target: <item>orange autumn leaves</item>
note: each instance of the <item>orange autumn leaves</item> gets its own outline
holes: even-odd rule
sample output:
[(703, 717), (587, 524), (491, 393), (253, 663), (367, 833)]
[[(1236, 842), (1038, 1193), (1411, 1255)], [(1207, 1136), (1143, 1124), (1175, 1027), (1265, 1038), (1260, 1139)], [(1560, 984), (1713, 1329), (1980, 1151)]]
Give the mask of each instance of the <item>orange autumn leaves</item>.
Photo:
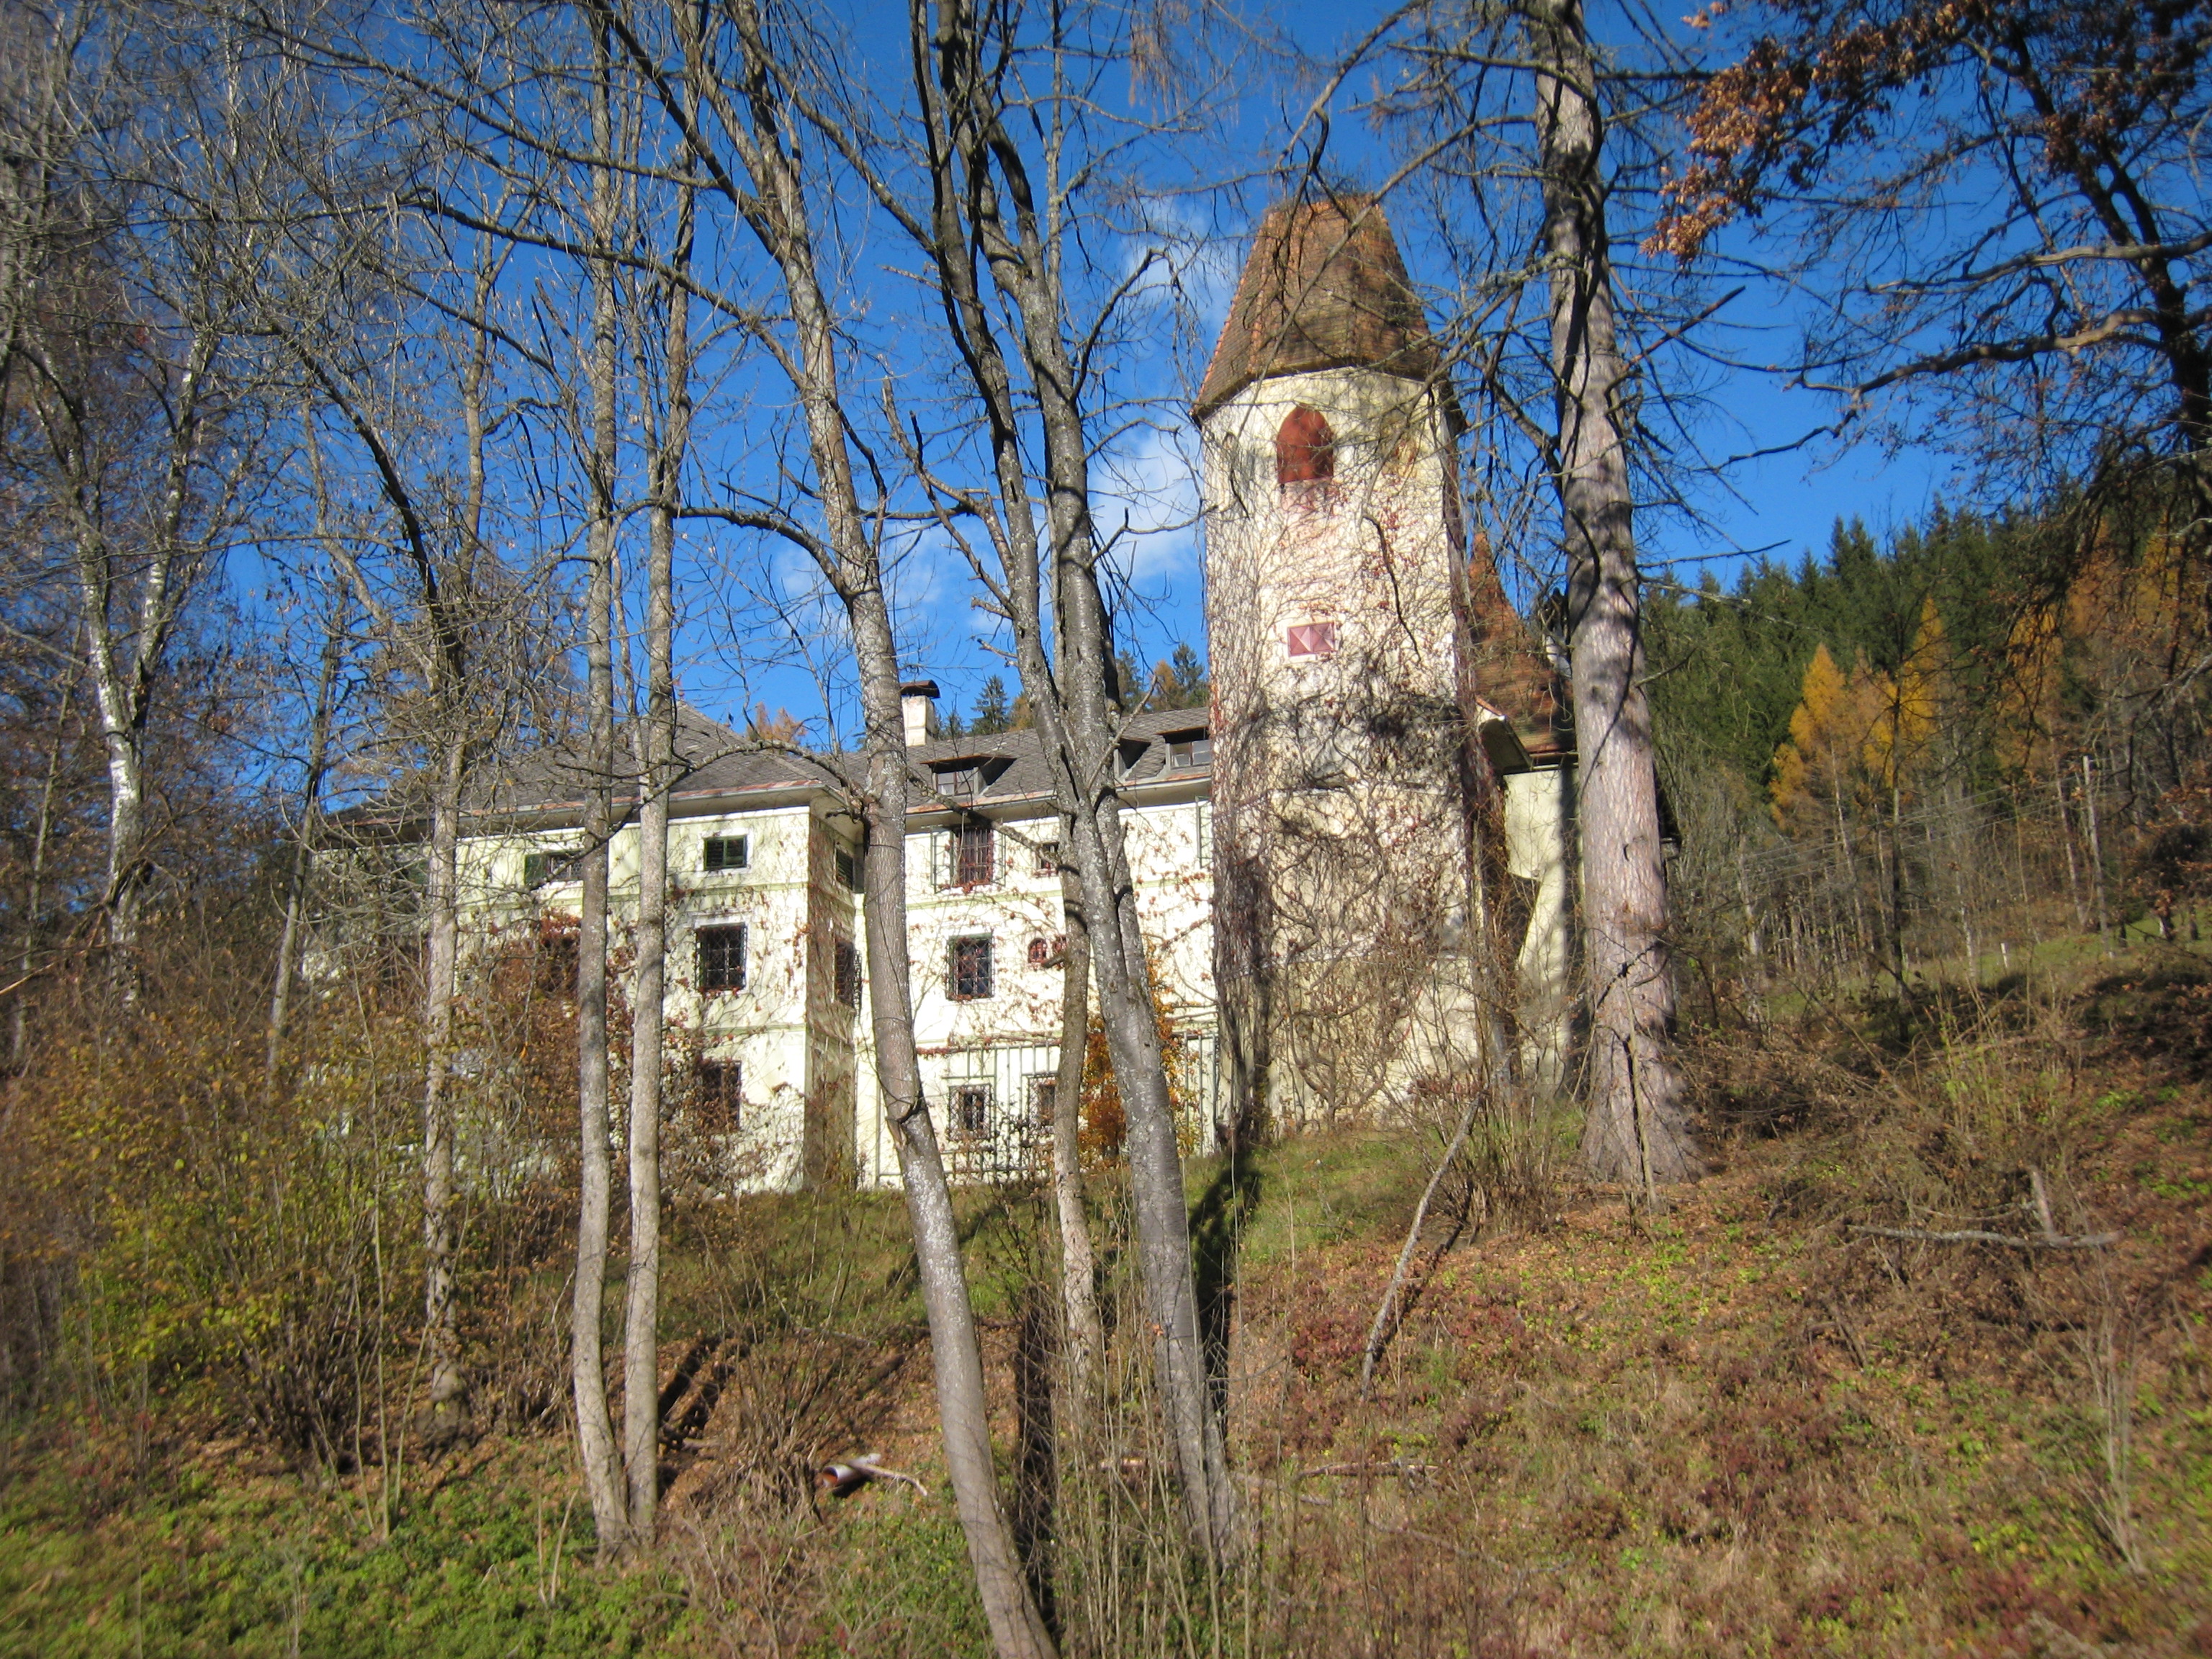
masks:
[(1777, 820), (1786, 830), (1818, 832), (1843, 815), (1907, 793), (1929, 761), (1940, 730), (1951, 679), (1951, 652), (1933, 598), (1924, 600), (1911, 647), (1894, 674), (1870, 666), (1862, 655), (1846, 674), (1824, 644), (1818, 648), (1804, 675), (1800, 703), (1790, 718), (1789, 739), (1777, 750), (1769, 793)]

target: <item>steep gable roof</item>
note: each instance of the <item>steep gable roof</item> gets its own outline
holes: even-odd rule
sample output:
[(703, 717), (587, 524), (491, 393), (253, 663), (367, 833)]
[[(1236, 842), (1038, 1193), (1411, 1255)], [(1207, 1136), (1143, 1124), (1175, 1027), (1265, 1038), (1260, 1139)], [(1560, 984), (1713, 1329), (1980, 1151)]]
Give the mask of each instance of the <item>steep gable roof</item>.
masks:
[(1379, 201), (1370, 196), (1346, 195), (1320, 202), (1279, 204), (1267, 211), (1256, 234), (1226, 321), (1193, 410), (1200, 421), (1255, 380), (1334, 368), (1361, 367), (1416, 380), (1429, 380), (1440, 372), (1440, 355)]

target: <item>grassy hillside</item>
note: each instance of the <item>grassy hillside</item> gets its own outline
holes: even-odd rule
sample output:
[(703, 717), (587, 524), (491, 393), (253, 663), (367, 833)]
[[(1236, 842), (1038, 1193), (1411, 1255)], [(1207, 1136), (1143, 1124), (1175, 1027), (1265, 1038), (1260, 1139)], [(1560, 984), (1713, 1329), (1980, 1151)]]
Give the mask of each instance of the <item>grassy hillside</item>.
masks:
[[(1403, 1322), (1363, 1396), (1361, 1352), (1437, 1138), (1431, 1127), (1285, 1142), (1243, 1164), (1191, 1170), (1202, 1288), (1218, 1322), (1252, 1544), (1218, 1582), (1192, 1575), (1177, 1547), (1145, 1425), (1142, 1369), (1115, 1374), (1060, 1474), (1055, 1592), (1071, 1652), (2183, 1655), (2212, 1645), (2212, 975), (2200, 955), (2142, 946), (1914, 1009), (1817, 1007), (1694, 1051), (1719, 1170), (1656, 1217), (1577, 1182), (1543, 1130), (1497, 1131), (1447, 1182), (1414, 1261)], [(975, 1653), (983, 1642), (934, 1449), (926, 1352), (896, 1199), (841, 1197), (696, 1205), (684, 1213), (667, 1351), (672, 1542), (653, 1570), (597, 1567), (561, 1425), (487, 1433), (460, 1453), (301, 1474), (232, 1434), (190, 1380), (18, 1421), (0, 1491), (0, 1652), (27, 1654)], [(1015, 1352), (1049, 1276), (1048, 1216), (1032, 1194), (973, 1194), (965, 1218), (1001, 1411), (999, 1441), (1018, 1491)], [(927, 1484), (821, 1499), (807, 1478), (817, 1461), (869, 1449)], [(1939, 1242), (1864, 1232), (2040, 1234), (2039, 1196), (2059, 1236), (2119, 1235), (2093, 1249)], [(1109, 1182), (1099, 1220), (1120, 1237)]]

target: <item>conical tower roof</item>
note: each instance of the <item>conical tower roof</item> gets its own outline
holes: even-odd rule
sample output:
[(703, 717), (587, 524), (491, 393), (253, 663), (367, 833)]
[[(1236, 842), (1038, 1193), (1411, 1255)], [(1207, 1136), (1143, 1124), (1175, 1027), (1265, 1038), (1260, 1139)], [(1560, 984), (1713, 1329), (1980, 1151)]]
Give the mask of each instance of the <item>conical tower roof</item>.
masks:
[(1255, 380), (1334, 368), (1361, 368), (1424, 381), (1439, 372), (1439, 353), (1381, 205), (1372, 196), (1344, 195), (1322, 202), (1279, 204), (1267, 211), (1256, 234), (1226, 322), (1193, 410), (1200, 421)]

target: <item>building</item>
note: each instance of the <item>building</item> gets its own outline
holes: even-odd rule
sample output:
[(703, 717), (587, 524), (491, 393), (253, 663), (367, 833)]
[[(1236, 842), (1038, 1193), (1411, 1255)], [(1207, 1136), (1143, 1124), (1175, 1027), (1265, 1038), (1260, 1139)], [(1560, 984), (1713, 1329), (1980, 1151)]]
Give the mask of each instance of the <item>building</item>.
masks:
[[(1124, 819), (1178, 1096), (1195, 1142), (1228, 1117), (1285, 1125), (1361, 1114), (1468, 1066), (1468, 1026), (1486, 990), (1509, 975), (1528, 1064), (1555, 1065), (1568, 1029), (1570, 765), (1549, 673), (1463, 520), (1456, 458), (1461, 422), (1380, 206), (1358, 200), (1275, 210), (1262, 224), (1194, 412), (1202, 437), (1212, 709), (1135, 713), (1122, 728)], [(733, 1188), (896, 1181), (895, 1157), (870, 1073), (857, 876), (860, 823), (831, 767), (797, 755), (747, 750), (732, 732), (687, 711), (678, 746), (689, 774), (672, 802), (670, 1026), (690, 1078), (670, 1090), (674, 1111), (715, 1146)], [(908, 905), (916, 1029), (924, 1078), (957, 1176), (988, 1179), (1034, 1165), (1056, 1066), (1060, 990), (1057, 818), (1034, 732), (948, 739), (938, 735), (932, 684), (908, 687), (908, 750), (919, 785), (908, 825)], [(489, 940), (576, 908), (569, 859), (581, 847), (581, 794), (550, 761), (521, 779), (461, 850), (468, 933)], [(1488, 890), (1509, 919), (1514, 962), (1482, 962), (1468, 948), (1469, 850), (1486, 809), (1503, 850)], [(613, 920), (635, 905), (638, 863), (634, 825), (612, 843)], [(1485, 810), (1478, 772), (1503, 784)]]

